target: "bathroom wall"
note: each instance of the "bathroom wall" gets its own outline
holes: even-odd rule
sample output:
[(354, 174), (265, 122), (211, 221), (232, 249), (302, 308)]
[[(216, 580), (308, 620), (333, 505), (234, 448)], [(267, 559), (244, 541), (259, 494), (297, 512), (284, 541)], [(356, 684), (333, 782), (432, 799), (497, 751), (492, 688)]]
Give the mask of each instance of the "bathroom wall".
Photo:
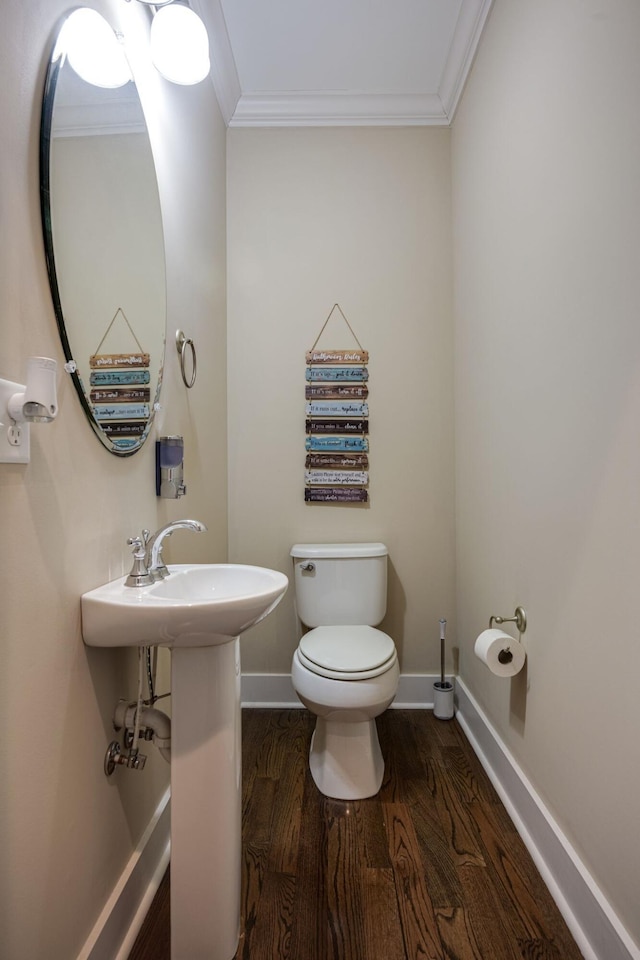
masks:
[[(159, 426), (165, 431), (185, 434), (188, 496), (179, 502), (156, 501), (152, 444), (130, 459), (108, 455), (86, 424), (71, 384), (59, 374), (59, 417), (52, 425), (31, 427), (31, 462), (27, 465), (0, 464), (0, 528), (2, 535), (0, 582), (2, 665), (0, 671), (0, 923), (2, 956), (15, 960), (68, 960), (77, 956), (168, 784), (168, 767), (152, 748), (144, 773), (120, 770), (108, 781), (101, 770), (111, 731), (111, 715), (118, 698), (136, 694), (136, 662), (127, 652), (85, 649), (80, 632), (80, 593), (126, 571), (130, 563), (126, 537), (175, 517), (193, 515), (209, 524), (208, 535), (176, 534), (171, 545), (173, 558), (226, 560), (225, 259), (225, 132), (210, 85), (181, 89), (159, 82), (155, 136), (165, 144), (159, 167), (167, 235), (169, 339)], [(0, 205), (3, 241), (0, 256), (0, 375), (20, 382), (28, 355), (43, 354), (62, 360), (43, 256), (38, 195), (38, 144), (41, 96), (47, 55), (57, 20), (69, 7), (63, 0), (6, 0), (0, 37), (0, 118)], [(189, 395), (181, 384), (173, 340), (178, 325), (194, 338), (199, 350), (199, 379)], [(138, 16), (137, 7), (108, 0), (91, 4), (110, 18)], [(169, 683), (165, 656), (162, 682)]]
[[(431, 129), (229, 129), (228, 133), (229, 433), (229, 558), (263, 564), (291, 573), (290, 546), (299, 541), (383, 540), (390, 550), (389, 612), (383, 625), (397, 641), (403, 673), (420, 673), (439, 669), (438, 618), (444, 616), (453, 621), (453, 490), (450, 159), (450, 131)], [(362, 346), (370, 351), (370, 506), (339, 506), (304, 503), (304, 358), (336, 301), (340, 304)], [(242, 639), (243, 672), (287, 673), (299, 635), (291, 590), (274, 614)], [(319, 346), (348, 347), (355, 344), (342, 320), (335, 313)]]
[[(638, 112), (640, 8), (634, 0), (588, 0), (582, 3), (530, 0), (505, 4), (497, 0), (453, 129), (453, 175), (456, 372), (457, 593), (461, 675), (581, 856), (631, 935), (640, 943), (638, 798), (640, 791), (636, 705), (640, 658), (637, 630), (637, 583), (640, 566), (640, 324), (637, 317), (640, 298), (640, 116)], [(493, 613), (509, 615), (519, 603), (529, 612), (527, 671), (512, 681), (497, 680), (473, 656), (473, 641)]]

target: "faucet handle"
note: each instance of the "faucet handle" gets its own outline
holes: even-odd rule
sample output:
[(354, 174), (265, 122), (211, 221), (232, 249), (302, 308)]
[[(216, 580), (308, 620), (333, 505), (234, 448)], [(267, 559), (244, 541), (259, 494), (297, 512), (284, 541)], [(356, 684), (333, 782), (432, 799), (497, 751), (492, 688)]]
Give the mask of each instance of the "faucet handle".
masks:
[(140, 537), (129, 537), (127, 540), (127, 544), (134, 547), (133, 553), (134, 557), (139, 556), (141, 551), (144, 558), (145, 548), (144, 544), (147, 542)]
[[(125, 581), (125, 586), (132, 587), (138, 587), (148, 585), (154, 582), (149, 573), (146, 564), (146, 547), (142, 537), (131, 537), (127, 539), (127, 544), (134, 547), (133, 554), (134, 559), (132, 569)], [(143, 530), (143, 538), (145, 532)]]

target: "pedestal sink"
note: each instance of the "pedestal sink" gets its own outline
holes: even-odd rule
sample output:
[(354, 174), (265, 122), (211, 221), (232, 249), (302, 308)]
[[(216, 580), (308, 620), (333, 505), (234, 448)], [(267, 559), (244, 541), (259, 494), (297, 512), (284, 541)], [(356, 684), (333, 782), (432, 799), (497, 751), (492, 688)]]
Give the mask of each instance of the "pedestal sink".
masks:
[(172, 650), (171, 841), (171, 960), (232, 960), (238, 946), (240, 915), (241, 831), (241, 747), (239, 635), (272, 612), (288, 588), (287, 576), (277, 571), (240, 564), (170, 565), (168, 578), (145, 587), (124, 587), (124, 577), (82, 595), (82, 632), (87, 646), (169, 646)]

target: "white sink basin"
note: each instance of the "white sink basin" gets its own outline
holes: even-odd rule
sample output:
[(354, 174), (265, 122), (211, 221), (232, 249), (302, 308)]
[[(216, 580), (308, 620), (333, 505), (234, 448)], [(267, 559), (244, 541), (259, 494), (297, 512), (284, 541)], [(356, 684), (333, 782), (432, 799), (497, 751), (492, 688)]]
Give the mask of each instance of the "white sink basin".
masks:
[(279, 602), (288, 587), (288, 578), (280, 572), (261, 567), (237, 564), (169, 565), (170, 577), (145, 587), (126, 587), (124, 577), (85, 593), (81, 598), (83, 639), (87, 645), (102, 647), (144, 646), (193, 647), (213, 646), (230, 641), (267, 616)]

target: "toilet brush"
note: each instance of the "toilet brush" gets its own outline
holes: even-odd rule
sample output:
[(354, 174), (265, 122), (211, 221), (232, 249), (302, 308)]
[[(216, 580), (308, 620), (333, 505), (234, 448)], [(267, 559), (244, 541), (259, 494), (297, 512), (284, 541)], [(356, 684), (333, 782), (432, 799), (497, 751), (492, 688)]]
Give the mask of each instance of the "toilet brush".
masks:
[(440, 681), (434, 682), (434, 717), (441, 719), (451, 719), (454, 714), (453, 689), (453, 684), (445, 680), (445, 645), (446, 619), (441, 618), (439, 622), (440, 626), (440, 648), (441, 662)]

